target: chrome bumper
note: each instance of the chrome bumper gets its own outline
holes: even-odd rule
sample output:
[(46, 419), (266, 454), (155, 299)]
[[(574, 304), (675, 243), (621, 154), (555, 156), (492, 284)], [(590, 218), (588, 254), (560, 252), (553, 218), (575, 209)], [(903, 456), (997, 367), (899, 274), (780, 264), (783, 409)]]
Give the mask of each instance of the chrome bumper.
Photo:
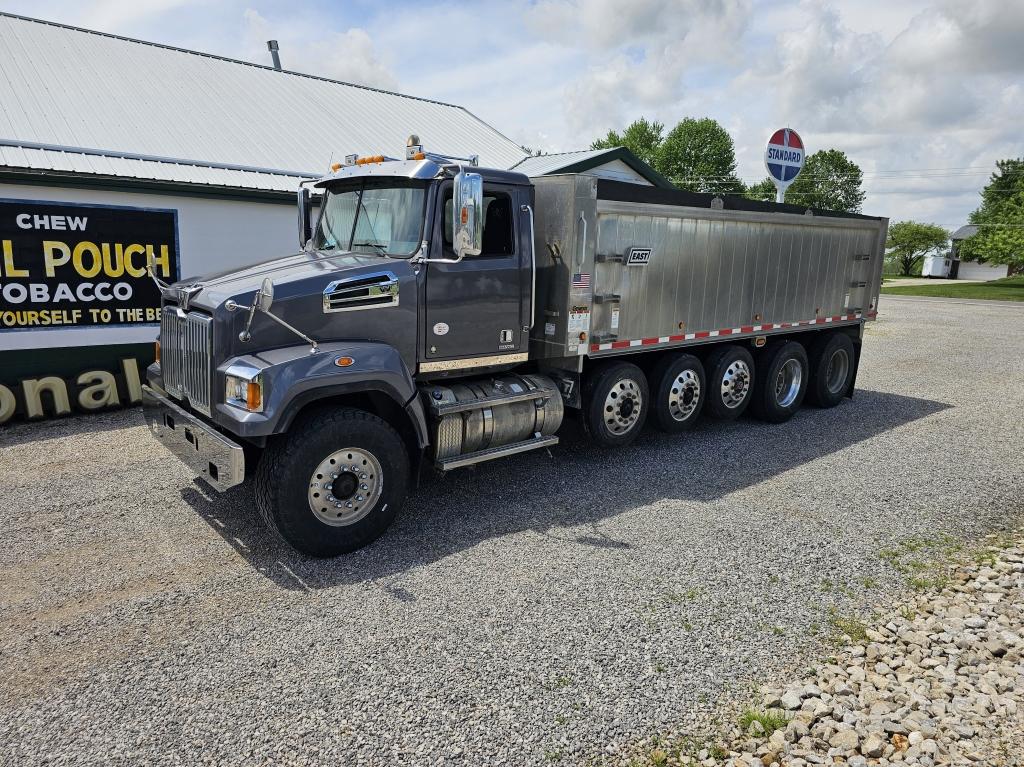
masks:
[(180, 407), (161, 393), (143, 384), (142, 408), (144, 416), (152, 433), (172, 453), (218, 491), (222, 492), (243, 482), (245, 475), (245, 461), (243, 448)]

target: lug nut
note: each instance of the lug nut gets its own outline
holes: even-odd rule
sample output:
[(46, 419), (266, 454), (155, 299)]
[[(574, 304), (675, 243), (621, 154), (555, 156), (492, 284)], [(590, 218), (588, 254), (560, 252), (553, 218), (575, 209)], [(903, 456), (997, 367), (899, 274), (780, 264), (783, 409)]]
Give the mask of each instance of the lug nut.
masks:
[(353, 504), (352, 502), (348, 502), (344, 505), (348, 508), (353, 508)]

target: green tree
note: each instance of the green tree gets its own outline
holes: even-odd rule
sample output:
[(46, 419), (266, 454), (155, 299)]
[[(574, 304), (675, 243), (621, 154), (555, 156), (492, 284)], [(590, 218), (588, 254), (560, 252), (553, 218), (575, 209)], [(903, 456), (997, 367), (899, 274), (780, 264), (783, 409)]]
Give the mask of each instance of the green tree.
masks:
[(997, 169), (992, 175), (989, 182), (981, 192), (982, 200), (981, 206), (970, 215), (969, 222), (979, 227), (976, 234), (960, 243), (959, 250), (961, 257), (1008, 265), (1012, 273), (1024, 268), (1024, 159), (1009, 159), (996, 162)]
[(684, 118), (665, 137), (660, 147), (656, 169), (671, 180), (678, 188), (690, 191), (718, 194), (744, 194), (745, 188), (736, 175), (736, 162), (734, 142), (726, 130), (713, 118)]
[(889, 226), (886, 248), (891, 252), (887, 256), (896, 260), (903, 275), (910, 276), (927, 255), (945, 248), (949, 240), (949, 232), (940, 226), (910, 221), (900, 221)]
[(766, 178), (754, 185), (746, 187), (745, 194), (746, 198), (768, 202), (774, 202), (776, 199), (776, 188), (774, 183), (771, 178)]
[(848, 158), (843, 151), (835, 149), (819, 151), (807, 156), (804, 167), (798, 177), (787, 190), (785, 197), (787, 203), (830, 211), (860, 212), (866, 193), (862, 190), (863, 174), (859, 166)]
[(649, 165), (657, 169), (659, 161), (659, 152), (663, 139), (664, 125), (656, 121), (649, 121), (642, 117), (626, 127), (622, 134), (610, 130), (605, 138), (594, 141), (591, 145), (591, 149), (606, 149), (624, 146), (631, 150), (634, 154)]

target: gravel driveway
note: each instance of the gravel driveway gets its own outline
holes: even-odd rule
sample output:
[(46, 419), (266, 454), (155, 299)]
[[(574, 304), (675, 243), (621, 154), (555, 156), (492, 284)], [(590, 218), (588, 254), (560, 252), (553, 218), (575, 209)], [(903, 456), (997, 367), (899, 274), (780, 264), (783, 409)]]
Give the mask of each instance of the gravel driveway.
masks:
[(970, 538), (1011, 524), (1022, 517), (1024, 473), (1024, 307), (885, 298), (882, 318), (869, 327), (856, 398), (830, 411), (806, 410), (785, 425), (711, 423), (680, 439), (649, 432), (632, 447), (615, 453), (595, 449), (572, 430), (552, 452), (503, 460), (425, 482), (387, 535), (367, 549), (336, 561), (309, 561), (276, 544), (258, 523), (248, 491), (211, 495), (151, 439), (138, 413), (130, 411), (4, 428), (0, 445), (0, 761), (7, 764), (111, 763), (508, 764), (572, 764), (625, 747), (657, 731), (699, 720), (816, 652), (832, 612), (851, 614), (903, 581), (878, 555), (896, 539), (942, 532)]

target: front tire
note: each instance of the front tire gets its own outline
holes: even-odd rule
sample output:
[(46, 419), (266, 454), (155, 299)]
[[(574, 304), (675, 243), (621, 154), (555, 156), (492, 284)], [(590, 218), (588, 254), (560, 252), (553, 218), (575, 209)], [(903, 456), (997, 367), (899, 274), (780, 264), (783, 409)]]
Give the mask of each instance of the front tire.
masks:
[(707, 377), (709, 394), (705, 403), (709, 414), (721, 420), (735, 420), (745, 411), (751, 401), (751, 393), (754, 382), (754, 361), (750, 352), (741, 346), (726, 345), (712, 352), (706, 362)]
[(651, 379), (654, 389), (651, 411), (660, 430), (669, 433), (678, 433), (692, 429), (699, 419), (707, 393), (706, 389), (704, 368), (699, 359), (691, 354), (668, 355), (655, 366)]
[(394, 429), (382, 419), (368, 412), (352, 408), (316, 410), (302, 417), (284, 437), (272, 443), (263, 454), (255, 478), (256, 502), (267, 524), (296, 550), (314, 557), (332, 557), (364, 547), (384, 533), (399, 511), (406, 495), (409, 479), (409, 458), (402, 439)]
[(649, 393), (647, 381), (642, 370), (632, 363), (616, 362), (600, 368), (588, 379), (584, 387), (584, 424), (589, 435), (596, 442), (605, 446), (626, 446), (638, 437), (642, 429), (649, 405)]

